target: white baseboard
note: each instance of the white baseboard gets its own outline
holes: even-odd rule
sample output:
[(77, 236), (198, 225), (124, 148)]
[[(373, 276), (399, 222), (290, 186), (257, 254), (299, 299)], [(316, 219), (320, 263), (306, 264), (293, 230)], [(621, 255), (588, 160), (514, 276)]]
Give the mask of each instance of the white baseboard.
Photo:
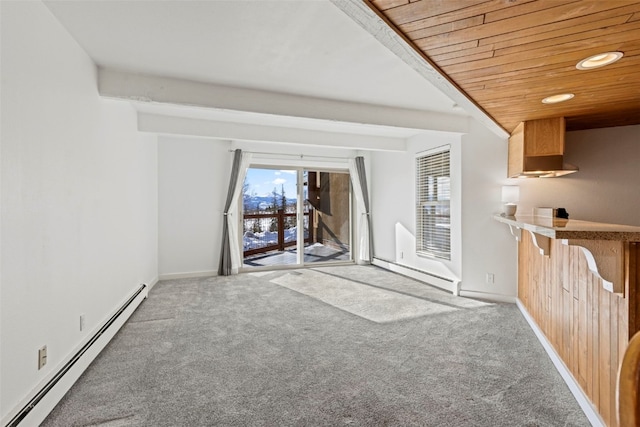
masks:
[(455, 279), (442, 278), (417, 269), (377, 258), (373, 258), (372, 264), (380, 267), (403, 275), (453, 293), (454, 295), (458, 295), (459, 289), (459, 282)]
[(159, 275), (159, 280), (168, 280), (175, 279), (192, 278), (212, 276), (217, 276), (219, 272), (215, 271), (200, 271), (198, 272), (191, 272), (175, 273), (163, 274)]
[(516, 297), (514, 296), (477, 291), (467, 290), (461, 289), (459, 293), (460, 296), (477, 299), (499, 302), (512, 303), (516, 303)]
[(377, 258), (373, 258), (372, 264), (380, 267), (418, 280), (452, 293), (454, 295), (497, 302), (516, 303), (516, 297), (507, 295), (486, 292), (461, 289), (461, 282), (453, 278), (443, 278), (417, 269), (393, 262)]
[[(90, 333), (86, 339), (76, 348), (42, 381), (35, 387), (33, 391), (2, 419), (2, 426), (37, 426), (41, 424), (90, 364), (106, 346), (147, 296), (150, 286), (148, 285), (137, 294), (139, 287), (121, 302), (118, 308), (113, 310), (98, 327)], [(82, 350), (121, 309), (130, 300), (129, 304), (97, 338), (77, 359), (67, 371), (61, 375), (65, 368)], [(16, 416), (22, 412), (25, 407), (54, 381), (59, 375), (59, 378), (38, 401), (33, 403), (33, 408), (19, 421), (13, 421)]]
[(591, 424), (595, 427), (605, 427), (605, 424), (578, 383), (553, 347), (519, 299), (516, 299), (516, 304), (523, 316), (529, 324), (538, 339), (542, 345), (556, 368), (564, 380)]
[(147, 295), (159, 281), (159, 277), (155, 277), (154, 279), (148, 282), (146, 282), (147, 286)]

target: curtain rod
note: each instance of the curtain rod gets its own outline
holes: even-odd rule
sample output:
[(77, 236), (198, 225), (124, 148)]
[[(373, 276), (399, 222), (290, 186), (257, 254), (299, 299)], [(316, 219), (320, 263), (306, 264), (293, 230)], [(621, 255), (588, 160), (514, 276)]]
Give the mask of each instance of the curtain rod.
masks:
[[(350, 157), (327, 156), (323, 155), (311, 155), (297, 154), (281, 153), (261, 152), (242, 150), (244, 152), (255, 154), (259, 154), (277, 156), (288, 156), (297, 157), (301, 159), (306, 157), (319, 158), (337, 159), (344, 160), (348, 160)], [(235, 152), (235, 149), (229, 149), (229, 152)]]

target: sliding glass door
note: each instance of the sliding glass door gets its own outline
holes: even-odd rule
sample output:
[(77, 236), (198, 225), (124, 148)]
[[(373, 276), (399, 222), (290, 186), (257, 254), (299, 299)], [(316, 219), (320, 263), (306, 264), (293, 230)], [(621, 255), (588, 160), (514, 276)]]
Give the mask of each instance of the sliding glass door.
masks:
[(298, 226), (297, 222), (298, 212), (298, 171), (289, 169), (278, 169), (253, 167), (248, 169), (243, 187), (243, 218), (242, 222), (243, 240), (243, 263), (245, 267), (259, 267), (277, 265), (298, 265), (297, 247), (298, 243)]
[(351, 261), (351, 199), (349, 175), (347, 171), (330, 171), (265, 167), (254, 166), (248, 170), (243, 188), (243, 207), (242, 230), (243, 264), (244, 268), (259, 267), (299, 266), (310, 264)]
[(348, 172), (315, 171), (305, 170), (304, 190), (308, 213), (308, 242), (305, 246), (304, 263), (310, 263), (344, 261), (351, 261), (351, 215), (350, 178)]

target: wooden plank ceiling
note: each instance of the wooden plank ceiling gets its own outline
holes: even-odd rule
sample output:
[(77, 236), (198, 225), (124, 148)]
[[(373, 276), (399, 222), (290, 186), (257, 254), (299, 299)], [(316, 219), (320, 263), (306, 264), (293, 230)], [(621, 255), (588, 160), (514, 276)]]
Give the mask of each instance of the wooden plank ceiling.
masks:
[[(522, 121), (561, 116), (566, 117), (568, 130), (640, 124), (640, 1), (628, 0), (363, 0), (434, 66), (509, 133)], [(615, 64), (586, 71), (575, 69), (580, 60), (596, 54), (610, 51), (621, 51), (625, 56)], [(574, 99), (558, 104), (542, 104), (541, 99), (559, 93), (574, 93)]]

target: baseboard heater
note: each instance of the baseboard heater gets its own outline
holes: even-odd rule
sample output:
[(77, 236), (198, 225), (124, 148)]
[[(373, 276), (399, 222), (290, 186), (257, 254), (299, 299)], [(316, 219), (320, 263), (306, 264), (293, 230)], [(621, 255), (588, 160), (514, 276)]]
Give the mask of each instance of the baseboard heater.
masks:
[(5, 427), (16, 427), (29, 413), (79, 360), (87, 351), (108, 329), (147, 287), (146, 283), (142, 285), (91, 338), (54, 376), (18, 413)]
[(372, 263), (373, 264), (381, 267), (427, 283), (440, 288), (451, 292), (455, 295), (459, 295), (460, 289), (460, 281), (456, 279), (441, 276), (413, 267), (380, 258), (374, 257)]

